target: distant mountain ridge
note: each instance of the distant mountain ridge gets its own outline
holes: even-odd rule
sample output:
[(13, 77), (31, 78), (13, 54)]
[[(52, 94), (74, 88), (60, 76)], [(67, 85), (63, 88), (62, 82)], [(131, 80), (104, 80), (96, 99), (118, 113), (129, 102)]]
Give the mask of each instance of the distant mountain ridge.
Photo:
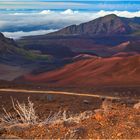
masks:
[(102, 17), (96, 19), (85, 23), (83, 23), (79, 25), (72, 25), (58, 31), (53, 33), (48, 34), (50, 35), (114, 35), (131, 34), (140, 31), (140, 19), (139, 17), (131, 18), (118, 17), (118, 16), (114, 14), (112, 14)]
[[(121, 51), (126, 52), (134, 52), (139, 53), (140, 32), (140, 17), (128, 18), (120, 17), (116, 15), (112, 14), (110, 14), (85, 23), (83, 23), (79, 25), (72, 25), (55, 32), (43, 35), (25, 37), (17, 41), (17, 44), (22, 47), (26, 49), (29, 49), (41, 51), (47, 50), (55, 50), (53, 49), (56, 45), (58, 50), (65, 47), (66, 48), (77, 54), (84, 54), (95, 54), (102, 57), (106, 57), (114, 55), (121, 52)], [(125, 44), (125, 42), (130, 42), (129, 44)], [(60, 53), (61, 55), (61, 51), (59, 51)], [(116, 48), (111, 48), (114, 47)]]

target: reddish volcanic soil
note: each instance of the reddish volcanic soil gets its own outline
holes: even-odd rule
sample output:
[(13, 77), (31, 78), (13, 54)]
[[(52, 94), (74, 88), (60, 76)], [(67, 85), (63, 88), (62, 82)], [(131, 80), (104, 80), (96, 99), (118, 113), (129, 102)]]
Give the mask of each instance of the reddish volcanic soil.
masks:
[(120, 52), (112, 56), (117, 57), (127, 57), (137, 55), (139, 54), (136, 52)]
[(128, 46), (130, 43), (130, 41), (128, 41), (126, 42), (122, 43), (119, 45), (108, 49), (111, 51), (116, 52), (121, 52), (125, 50)]
[(50, 86), (55, 86), (70, 87), (74, 86), (75, 87), (82, 87), (80, 86), (91, 87), (97, 85), (139, 85), (140, 83), (140, 55), (135, 55), (137, 56), (123, 57), (102, 58), (93, 58), (85, 60), (81, 60), (67, 65), (60, 69), (49, 72), (43, 73), (36, 75), (25, 75), (24, 80), (32, 82), (42, 83), (46, 82), (45, 83)]

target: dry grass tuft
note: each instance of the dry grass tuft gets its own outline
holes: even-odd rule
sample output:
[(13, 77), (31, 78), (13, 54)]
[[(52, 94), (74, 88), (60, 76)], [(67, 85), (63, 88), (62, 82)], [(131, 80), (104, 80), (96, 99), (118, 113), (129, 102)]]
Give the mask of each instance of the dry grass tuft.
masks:
[(51, 111), (49, 115), (46, 120), (39, 120), (38, 116), (37, 116), (34, 108), (34, 104), (31, 102), (29, 96), (28, 98), (28, 102), (27, 104), (23, 103), (19, 103), (19, 101), (18, 100), (14, 101), (13, 98), (11, 98), (12, 104), (14, 111), (13, 113), (8, 112), (3, 106), (4, 115), (0, 118), (0, 119), (2, 123), (5, 123), (9, 125), (20, 124), (43, 124), (48, 125), (61, 124), (65, 122), (70, 123), (80, 123), (80, 121), (81, 121), (88, 118), (93, 115), (93, 112), (91, 111), (86, 111), (82, 113), (73, 115), (69, 113), (65, 110), (64, 111), (60, 111), (56, 113), (53, 114)]
[(66, 109), (65, 111), (60, 111), (57, 113), (52, 114), (52, 112), (51, 112), (46, 120), (41, 123), (42, 124), (47, 124), (51, 125), (50, 124), (52, 125), (57, 124), (61, 124), (65, 122), (68, 123), (80, 123), (81, 121), (90, 117), (94, 114), (93, 113), (92, 111), (86, 111), (82, 113), (73, 115), (68, 113), (67, 113)]
[(28, 102), (27, 105), (24, 103), (19, 103), (18, 99), (17, 101), (12, 100), (14, 99), (12, 98), (11, 97), (12, 103), (12, 105), (14, 110), (14, 114), (12, 114), (8, 112), (7, 111), (3, 106), (3, 110), (5, 114), (0, 118), (1, 122), (12, 125), (14, 124), (21, 123), (32, 124), (36, 124), (38, 119), (38, 118), (35, 112), (34, 105), (30, 100), (29, 96), (28, 98)]

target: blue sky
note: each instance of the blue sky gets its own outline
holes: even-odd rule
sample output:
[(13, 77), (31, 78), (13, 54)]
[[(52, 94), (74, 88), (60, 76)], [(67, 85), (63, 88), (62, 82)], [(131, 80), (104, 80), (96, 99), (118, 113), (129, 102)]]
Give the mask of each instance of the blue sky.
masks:
[(0, 9), (7, 9), (5, 8), (14, 9), (47, 9), (69, 9), (92, 10), (118, 10), (135, 11), (139, 11), (140, 9), (140, 0), (0, 0)]

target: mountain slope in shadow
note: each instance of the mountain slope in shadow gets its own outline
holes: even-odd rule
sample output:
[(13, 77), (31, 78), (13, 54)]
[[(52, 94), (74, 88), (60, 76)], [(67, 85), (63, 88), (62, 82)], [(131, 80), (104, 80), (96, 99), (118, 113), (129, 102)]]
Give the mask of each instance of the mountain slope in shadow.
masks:
[(15, 42), (13, 39), (6, 38), (1, 32), (0, 35), (0, 80), (5, 80), (9, 81), (13, 80), (18, 77), (31, 72), (33, 70), (40, 66), (40, 62), (50, 63), (53, 62), (52, 57), (49, 55), (42, 55), (29, 50), (28, 51), (24, 49), (19, 47)]

